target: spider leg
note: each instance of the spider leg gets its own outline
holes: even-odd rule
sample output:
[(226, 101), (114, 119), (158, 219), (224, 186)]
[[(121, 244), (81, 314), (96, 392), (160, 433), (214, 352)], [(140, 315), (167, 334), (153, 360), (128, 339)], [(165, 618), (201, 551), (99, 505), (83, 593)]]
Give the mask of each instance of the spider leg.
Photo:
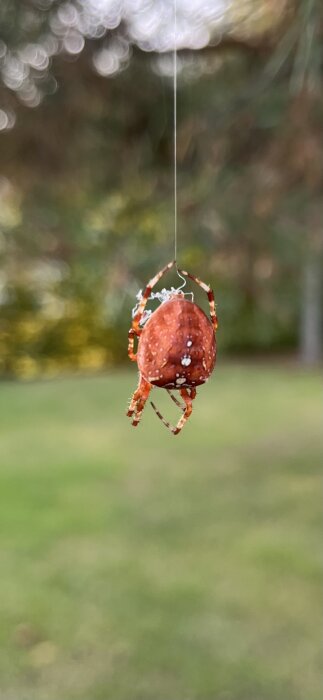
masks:
[(188, 272), (183, 270), (179, 270), (181, 274), (191, 279), (205, 291), (208, 297), (210, 312), (211, 321), (215, 332), (218, 326), (218, 321), (216, 313), (215, 304), (214, 293), (211, 287), (205, 283), (195, 276)]
[(167, 428), (173, 433), (174, 433), (175, 429), (170, 423), (166, 421), (155, 405), (151, 400), (150, 403), (153, 409), (158, 417)]
[(132, 418), (132, 424), (135, 428), (140, 421), (142, 413), (150, 392), (152, 388), (152, 384), (140, 376), (139, 384), (132, 397), (129, 408), (127, 412), (128, 417)]
[(174, 431), (174, 435), (177, 435), (181, 430), (190, 416), (192, 412), (192, 402), (196, 395), (196, 389), (192, 389), (190, 394), (184, 387), (180, 391), (181, 396), (185, 402), (186, 408), (183, 414), (179, 420)]
[(131, 361), (136, 361), (137, 357), (137, 353), (134, 352), (134, 347), (135, 335), (139, 336), (140, 335), (139, 331), (137, 334), (133, 329), (131, 327), (128, 333), (128, 355)]
[(169, 389), (167, 389), (167, 393), (168, 393), (175, 404), (183, 411), (185, 411), (185, 404), (183, 407), (183, 404), (173, 395)]
[(165, 273), (175, 265), (175, 261), (171, 261), (149, 281), (144, 291), (137, 311), (133, 319), (131, 328), (128, 333), (128, 355), (131, 361), (137, 361), (137, 353), (134, 352), (134, 348), (135, 336), (139, 337), (143, 331), (140, 327), (140, 323), (144, 313), (147, 302), (153, 288)]
[(181, 407), (183, 411), (183, 414), (180, 418), (176, 426), (172, 426), (169, 422), (168, 423), (158, 410), (153, 402), (150, 402), (155, 412), (160, 419), (167, 428), (175, 435), (179, 433), (190, 416), (192, 412), (192, 402), (196, 395), (196, 388), (190, 388), (190, 394), (188, 389), (183, 388), (179, 390), (181, 395), (185, 403), (185, 408), (183, 409), (180, 403), (171, 395), (176, 404)]
[[(153, 402), (150, 402), (155, 412), (160, 419), (166, 427), (172, 431), (176, 430), (175, 429), (170, 423), (166, 421)], [(184, 412), (186, 407), (173, 395), (169, 389), (166, 389), (167, 393), (168, 393), (175, 404), (180, 408), (182, 412)]]
[(147, 285), (144, 291), (136, 313), (133, 319), (132, 325), (132, 329), (134, 333), (138, 335), (141, 331), (140, 326), (140, 322), (142, 318), (148, 299), (154, 286), (156, 285), (163, 275), (175, 265), (175, 261), (171, 261), (150, 280)]

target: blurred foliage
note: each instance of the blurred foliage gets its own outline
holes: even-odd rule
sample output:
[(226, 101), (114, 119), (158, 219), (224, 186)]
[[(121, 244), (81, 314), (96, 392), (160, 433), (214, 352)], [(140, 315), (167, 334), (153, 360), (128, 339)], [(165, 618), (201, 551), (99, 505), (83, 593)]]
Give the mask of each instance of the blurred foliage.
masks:
[[(94, 72), (90, 62), (95, 41), (89, 40), (78, 58), (59, 54), (52, 58), (51, 70), (60, 88), (48, 96), (37, 109), (28, 109), (15, 98), (16, 126), (0, 133), (1, 151), (0, 202), (0, 304), (0, 370), (3, 376), (32, 377), (39, 373), (51, 375), (61, 371), (97, 369), (126, 359), (126, 334), (137, 291), (173, 255), (172, 86), (167, 73), (167, 56), (147, 55), (135, 50), (128, 68), (109, 81)], [(214, 286), (219, 306), (221, 350), (225, 352), (294, 351), (298, 343), (304, 259), (322, 254), (322, 223), (321, 193), (323, 181), (322, 92), (322, 10), (319, 2), (299, 3), (291, 22), (276, 37), (275, 45), (213, 45), (198, 53), (182, 52), (179, 56), (178, 133), (179, 243), (179, 265), (190, 269)], [(8, 3), (2, 10), (2, 25), (13, 27)], [(35, 37), (44, 27), (34, 27)]]

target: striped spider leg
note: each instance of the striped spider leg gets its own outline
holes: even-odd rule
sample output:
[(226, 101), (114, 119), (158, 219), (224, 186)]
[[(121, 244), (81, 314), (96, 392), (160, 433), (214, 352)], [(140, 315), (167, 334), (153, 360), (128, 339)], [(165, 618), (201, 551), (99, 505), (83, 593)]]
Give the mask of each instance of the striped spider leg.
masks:
[(180, 394), (185, 403), (185, 407), (183, 408), (179, 401), (169, 392), (168, 392), (173, 400), (181, 409), (183, 413), (178, 422), (176, 426), (172, 426), (169, 422), (168, 423), (156, 407), (154, 403), (150, 402), (156, 414), (167, 428), (175, 435), (179, 434), (192, 412), (192, 402), (196, 395), (196, 389), (194, 388), (187, 389), (185, 388), (180, 389)]
[[(143, 293), (137, 310), (134, 316), (131, 327), (128, 333), (128, 352), (129, 358), (133, 361), (137, 361), (137, 353), (134, 352), (134, 347), (135, 337), (139, 338), (142, 332), (140, 325), (145, 309), (148, 300), (152, 290), (159, 281), (163, 275), (175, 265), (175, 261), (171, 261), (149, 281)], [(126, 415), (132, 419), (132, 425), (137, 426), (139, 422), (146, 402), (153, 385), (140, 374), (138, 386), (132, 397), (129, 408)]]
[(211, 287), (202, 281), (197, 277), (186, 271), (180, 270), (180, 274), (185, 276), (189, 278), (195, 282), (199, 286), (204, 290), (207, 295), (209, 303), (211, 321), (215, 332), (218, 327), (218, 322), (215, 305), (214, 293)]

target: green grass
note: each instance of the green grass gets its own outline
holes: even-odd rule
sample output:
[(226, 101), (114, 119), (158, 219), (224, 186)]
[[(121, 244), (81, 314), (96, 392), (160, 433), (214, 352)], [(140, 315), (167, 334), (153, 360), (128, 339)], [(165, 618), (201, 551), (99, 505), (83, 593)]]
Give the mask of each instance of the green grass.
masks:
[[(0, 700), (287, 700), (318, 700), (322, 697), (320, 672), (322, 559), (321, 552), (321, 392), (319, 375), (287, 367), (250, 366), (219, 366), (211, 382), (198, 393), (192, 417), (180, 437), (171, 436), (147, 406), (141, 427), (132, 429), (123, 413), (136, 381), (135, 371), (95, 379), (74, 379), (28, 385), (6, 384), (1, 385), (0, 554)], [(156, 403), (165, 406), (166, 395), (156, 391)]]

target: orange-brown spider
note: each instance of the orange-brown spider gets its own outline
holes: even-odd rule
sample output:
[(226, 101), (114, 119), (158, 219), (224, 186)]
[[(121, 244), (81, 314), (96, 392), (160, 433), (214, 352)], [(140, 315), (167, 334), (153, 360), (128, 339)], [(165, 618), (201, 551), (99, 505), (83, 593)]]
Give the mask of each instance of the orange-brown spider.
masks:
[[(165, 273), (176, 264), (173, 260), (151, 279), (145, 289), (136, 308), (129, 334), (128, 354), (132, 361), (137, 361), (139, 372), (139, 384), (132, 397), (127, 415), (132, 419), (132, 425), (137, 427), (151, 390), (154, 386), (166, 389), (177, 406), (181, 408), (182, 414), (176, 426), (173, 426), (165, 420), (152, 402), (152, 406), (158, 416), (174, 435), (179, 433), (192, 412), (192, 402), (196, 395), (196, 387), (208, 380), (214, 368), (216, 357), (216, 345), (215, 332), (217, 328), (217, 319), (213, 292), (210, 287), (193, 275), (183, 270), (178, 270), (179, 274), (190, 278), (202, 288), (208, 296), (210, 311), (210, 320), (206, 315), (193, 301), (188, 301), (181, 290), (172, 290), (165, 301), (154, 311), (146, 322), (144, 317), (145, 307), (154, 287)], [(171, 389), (179, 391), (183, 404), (171, 393)], [(139, 339), (137, 353), (134, 352), (134, 342), (135, 336)]]

